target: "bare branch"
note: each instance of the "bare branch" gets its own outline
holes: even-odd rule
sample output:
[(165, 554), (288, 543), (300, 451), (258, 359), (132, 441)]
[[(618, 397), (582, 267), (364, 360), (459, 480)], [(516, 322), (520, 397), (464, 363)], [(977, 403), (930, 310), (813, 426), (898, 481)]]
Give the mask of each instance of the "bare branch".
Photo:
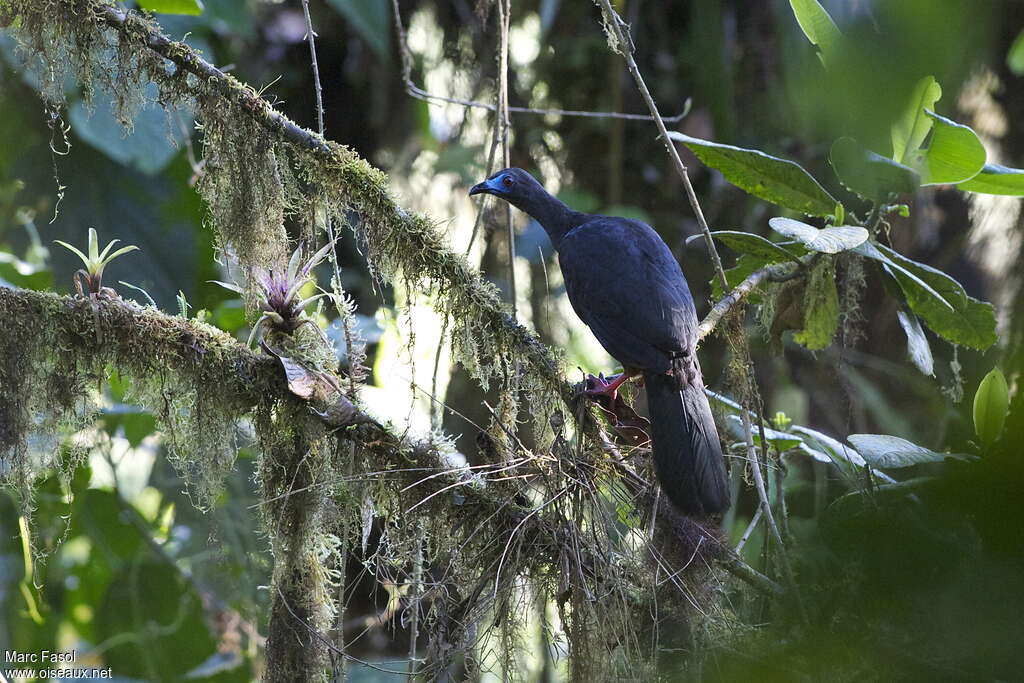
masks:
[(632, 55), (633, 46), (627, 25), (615, 11), (609, 0), (597, 0), (604, 14), (606, 30), (613, 35), (617, 44), (617, 49), (623, 57), (632, 76), (650, 111), (651, 115), (659, 130), (659, 135), (684, 185), (687, 197), (701, 229), (716, 272), (725, 293), (729, 289), (725, 273), (710, 230), (688, 175), (688, 171), (669, 136), (664, 120), (661, 116)]

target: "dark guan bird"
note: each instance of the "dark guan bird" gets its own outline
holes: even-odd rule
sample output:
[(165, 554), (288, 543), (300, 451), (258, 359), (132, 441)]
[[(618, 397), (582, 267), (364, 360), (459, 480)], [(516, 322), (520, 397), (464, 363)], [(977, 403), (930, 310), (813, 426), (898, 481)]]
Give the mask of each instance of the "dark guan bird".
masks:
[(698, 324), (693, 300), (680, 266), (659, 234), (641, 221), (576, 212), (547, 192), (529, 173), (516, 167), (499, 171), (470, 190), (470, 195), (485, 193), (499, 197), (533, 217), (543, 226), (557, 251), (569, 300), (577, 313), (612, 357), (623, 366), (624, 372), (612, 382), (599, 381), (600, 388), (590, 393), (605, 393), (613, 399), (619, 386), (630, 377), (642, 374), (647, 392), (654, 462), (660, 485), (670, 500), (683, 512), (696, 515), (722, 512), (729, 507), (729, 492), (719, 437), (704, 390), (703, 380), (695, 352)]

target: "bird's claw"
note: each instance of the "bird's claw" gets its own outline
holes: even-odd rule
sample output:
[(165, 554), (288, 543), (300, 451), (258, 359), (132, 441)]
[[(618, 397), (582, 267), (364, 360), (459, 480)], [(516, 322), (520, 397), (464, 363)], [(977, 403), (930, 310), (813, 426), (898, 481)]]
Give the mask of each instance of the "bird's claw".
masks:
[(618, 395), (618, 388), (621, 384), (621, 374), (611, 376), (607, 378), (601, 372), (597, 377), (589, 373), (585, 380), (585, 388), (583, 394), (592, 399), (596, 399), (603, 396), (608, 398), (614, 404)]

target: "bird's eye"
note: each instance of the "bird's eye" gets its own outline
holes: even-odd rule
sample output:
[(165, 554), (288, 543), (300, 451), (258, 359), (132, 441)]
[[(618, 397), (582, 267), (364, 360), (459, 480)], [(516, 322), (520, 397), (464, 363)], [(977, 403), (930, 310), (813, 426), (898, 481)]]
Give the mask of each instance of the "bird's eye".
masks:
[(514, 181), (512, 177), (507, 175), (502, 178), (502, 182), (504, 186), (509, 187), (513, 185)]

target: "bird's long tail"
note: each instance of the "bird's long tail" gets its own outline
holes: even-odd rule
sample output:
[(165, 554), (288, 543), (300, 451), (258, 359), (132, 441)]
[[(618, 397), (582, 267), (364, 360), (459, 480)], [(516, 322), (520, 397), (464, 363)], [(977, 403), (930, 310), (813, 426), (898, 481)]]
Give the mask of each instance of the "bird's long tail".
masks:
[(696, 381), (687, 383), (681, 390), (675, 376), (663, 374), (644, 374), (651, 422), (653, 455), (657, 477), (664, 492), (676, 507), (687, 514), (696, 515), (724, 512), (731, 504), (720, 441), (710, 407), (698, 372)]

